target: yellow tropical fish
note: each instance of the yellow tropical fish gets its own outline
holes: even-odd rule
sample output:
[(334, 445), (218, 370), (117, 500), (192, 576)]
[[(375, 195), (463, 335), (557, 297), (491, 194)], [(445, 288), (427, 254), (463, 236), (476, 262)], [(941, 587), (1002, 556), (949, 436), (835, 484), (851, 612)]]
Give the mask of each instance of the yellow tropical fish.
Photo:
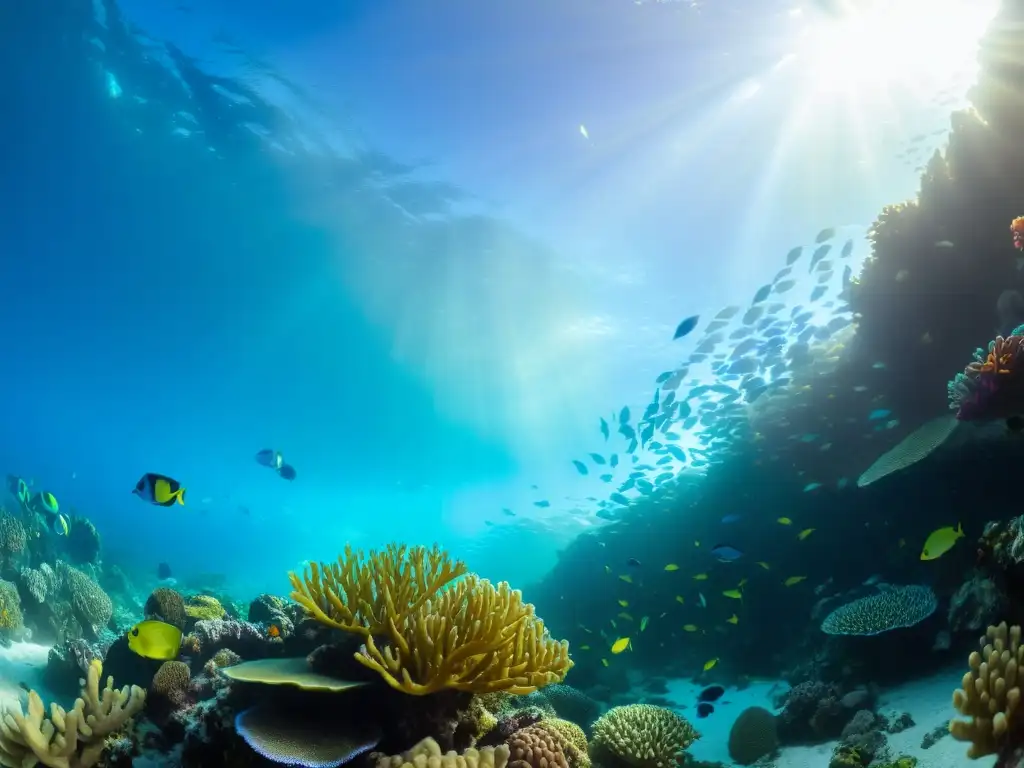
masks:
[(937, 529), (927, 537), (920, 557), (923, 561), (936, 559), (951, 549), (959, 539), (965, 537), (962, 527), (959, 523), (955, 529), (951, 526)]
[(609, 663), (607, 659), (606, 658), (602, 658), (601, 661), (604, 667), (608, 667), (609, 665)]
[(703, 666), (703, 671), (709, 671), (717, 665), (719, 658), (716, 657), (705, 662)]
[(679, 570), (679, 566), (677, 564), (671, 563), (664, 566), (664, 570), (668, 572), (673, 572)]
[(610, 649), (612, 654), (621, 654), (630, 644), (630, 637), (619, 637), (612, 645)]
[(797, 537), (800, 540), (804, 540), (813, 533), (817, 529), (813, 528), (807, 528), (800, 532)]
[(793, 586), (803, 581), (808, 577), (805, 576), (793, 576), (788, 578), (784, 581), (784, 585), (787, 587)]
[(592, 648), (588, 645), (580, 645), (579, 648), (581, 650), (588, 651)]
[(721, 593), (728, 598), (737, 599), (742, 599), (742, 594), (739, 589), (732, 589), (730, 590), (726, 590)]
[(761, 561), (757, 561), (757, 564), (765, 570), (770, 570), (770, 566), (767, 562)]
[(693, 579), (697, 581), (704, 581), (708, 579), (708, 575), (705, 573), (700, 573), (694, 576), (693, 575)]
[(627, 621), (634, 621), (633, 617), (628, 613), (624, 612), (619, 612), (616, 617)]
[(738, 616), (734, 613), (728, 620), (727, 618), (727, 622), (736, 626), (739, 622)]
[(182, 639), (182, 631), (174, 625), (155, 620), (146, 620), (137, 624), (129, 631), (127, 636), (129, 649), (138, 655), (147, 658), (159, 660), (172, 660), (178, 658)]
[(680, 604), (685, 604), (685, 602), (684, 598), (680, 595), (675, 595), (675, 600)]
[(646, 628), (648, 624), (649, 620), (649, 616), (642, 616), (640, 624), (640, 631), (643, 632)]
[(687, 632), (694, 632), (698, 631), (698, 627), (693, 624), (687, 624), (682, 627)]
[(618, 578), (624, 582), (631, 584), (633, 583), (632, 577), (626, 574), (621, 574)]
[(604, 569), (607, 574), (611, 574), (611, 570), (610, 566), (606, 565), (605, 564)]
[(629, 604), (627, 600), (618, 600), (618, 604), (623, 608), (628, 607)]
[(792, 520), (787, 517), (779, 517), (777, 520), (778, 523), (782, 525), (787, 525), (787, 526), (792, 524)]

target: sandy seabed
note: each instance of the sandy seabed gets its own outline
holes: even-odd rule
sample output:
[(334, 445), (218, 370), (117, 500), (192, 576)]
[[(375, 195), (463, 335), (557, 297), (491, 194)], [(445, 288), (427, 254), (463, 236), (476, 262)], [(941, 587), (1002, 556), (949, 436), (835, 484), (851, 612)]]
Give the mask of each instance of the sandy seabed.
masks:
[[(908, 755), (918, 758), (918, 768), (946, 768), (970, 766), (974, 768), (993, 768), (995, 756), (972, 761), (966, 758), (967, 744), (956, 741), (948, 734), (926, 749), (921, 748), (923, 737), (937, 726), (948, 724), (949, 719), (957, 714), (952, 706), (952, 691), (959, 687), (963, 674), (963, 668), (952, 668), (941, 673), (882, 691), (877, 708), (878, 713), (888, 716), (908, 711), (916, 725), (900, 733), (886, 736), (893, 756)], [(687, 680), (670, 680), (668, 684), (669, 691), (666, 695), (699, 730), (702, 738), (688, 750), (696, 759), (730, 763), (728, 748), (729, 731), (739, 714), (747, 707), (758, 706), (774, 711), (770, 694), (780, 685), (769, 681), (758, 681), (741, 691), (730, 688), (716, 706), (716, 711), (705, 719), (695, 719), (695, 699), (702, 688)], [(777, 768), (827, 768), (836, 741), (819, 745), (782, 748), (776, 762)]]
[(0, 647), (0, 710), (23, 700), (25, 692), (22, 683), (37, 691), (47, 705), (54, 698), (43, 682), (43, 677), (50, 647), (26, 642), (17, 642), (8, 647)]

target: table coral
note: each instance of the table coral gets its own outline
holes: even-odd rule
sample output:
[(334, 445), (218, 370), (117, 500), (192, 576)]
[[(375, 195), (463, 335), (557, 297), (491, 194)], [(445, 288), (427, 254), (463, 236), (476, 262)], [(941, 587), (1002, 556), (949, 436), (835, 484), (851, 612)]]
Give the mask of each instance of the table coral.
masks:
[(35, 691), (28, 691), (28, 713), (17, 703), (8, 706), (0, 719), (0, 765), (15, 768), (35, 765), (37, 761), (50, 768), (90, 768), (98, 763), (106, 746), (107, 737), (124, 728), (130, 719), (140, 712), (145, 702), (145, 691), (135, 686), (114, 690), (112, 677), (108, 677), (105, 688), (100, 689), (102, 663), (95, 659), (90, 665), (81, 695), (71, 710), (66, 710), (55, 703), (51, 703), (48, 717), (42, 700)]
[(938, 603), (935, 594), (929, 587), (916, 585), (903, 586), (879, 585), (878, 593), (847, 603), (837, 608), (828, 615), (821, 624), (821, 630), (827, 634), (834, 635), (868, 636), (916, 625), (931, 615), (936, 609)]

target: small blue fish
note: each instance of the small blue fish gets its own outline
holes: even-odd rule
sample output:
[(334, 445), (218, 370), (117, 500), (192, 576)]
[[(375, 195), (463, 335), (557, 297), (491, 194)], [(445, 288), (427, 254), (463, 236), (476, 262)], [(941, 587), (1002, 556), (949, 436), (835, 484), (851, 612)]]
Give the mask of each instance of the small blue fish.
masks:
[(868, 416), (869, 421), (885, 419), (891, 414), (891, 411), (887, 409), (876, 409), (871, 412)]
[(719, 544), (711, 549), (711, 553), (721, 562), (734, 562), (743, 556), (743, 552), (736, 548), (726, 544)]
[(673, 341), (688, 335), (696, 328), (699, 321), (699, 316), (695, 315), (688, 318), (679, 323), (673, 336)]
[(770, 294), (773, 286), (769, 284), (761, 287), (754, 295), (752, 303), (757, 304), (766, 300)]
[(577, 460), (571, 461), (580, 475), (586, 475), (589, 473), (588, 469), (585, 464)]
[(854, 242), (852, 239), (848, 239), (844, 245), (841, 251), (841, 257), (844, 258), (849, 257), (851, 254), (854, 246)]
[(828, 286), (816, 286), (813, 290), (810, 296), (810, 301), (814, 302), (821, 298), (827, 292)]
[(721, 520), (722, 524), (732, 524), (740, 521), (742, 516), (739, 514), (728, 514), (723, 516)]
[(828, 227), (821, 230), (817, 235), (815, 239), (815, 243), (822, 243), (834, 237), (836, 233), (835, 227)]
[(803, 487), (803, 492), (810, 492), (818, 488), (822, 487), (822, 484), (818, 482), (812, 482)]
[(796, 246), (790, 250), (787, 254), (786, 259), (786, 265), (790, 266), (796, 262), (799, 258), (802, 253), (802, 246)]

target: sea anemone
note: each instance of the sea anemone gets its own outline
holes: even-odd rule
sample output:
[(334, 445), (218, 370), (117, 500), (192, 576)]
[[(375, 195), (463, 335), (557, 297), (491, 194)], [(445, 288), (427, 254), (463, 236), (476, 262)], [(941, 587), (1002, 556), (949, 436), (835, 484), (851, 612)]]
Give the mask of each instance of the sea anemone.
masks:
[(1013, 243), (1015, 248), (1019, 250), (1024, 250), (1024, 216), (1018, 216), (1012, 220), (1010, 228), (1013, 236)]
[(987, 350), (979, 348), (975, 353), (973, 361), (947, 385), (950, 408), (956, 411), (957, 419), (964, 420), (1005, 419), (1024, 414), (1024, 367), (1021, 363), (1024, 358), (1024, 326), (1019, 326), (1006, 338), (998, 336), (988, 346)]

